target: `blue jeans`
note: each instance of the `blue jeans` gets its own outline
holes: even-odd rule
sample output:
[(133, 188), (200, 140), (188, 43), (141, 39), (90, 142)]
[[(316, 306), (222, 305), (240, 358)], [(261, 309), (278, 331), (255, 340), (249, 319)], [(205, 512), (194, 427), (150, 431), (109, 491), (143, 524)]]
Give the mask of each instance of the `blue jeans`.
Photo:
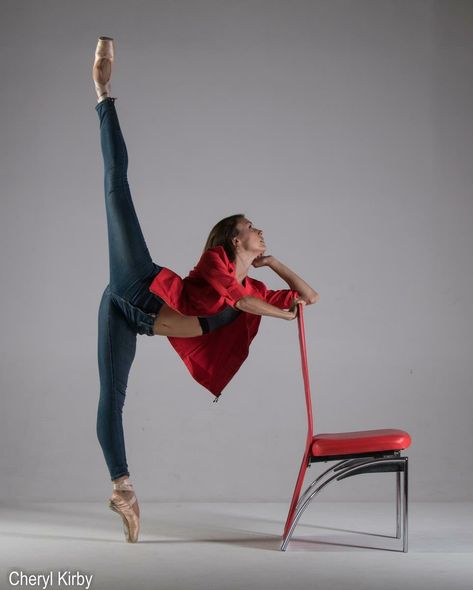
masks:
[(132, 200), (127, 178), (128, 156), (118, 119), (113, 98), (106, 98), (95, 107), (99, 117), (101, 145), (104, 163), (105, 202), (108, 232), (110, 278), (101, 298), (98, 315), (98, 362), (100, 382), (100, 395), (97, 414), (96, 431), (112, 480), (124, 475), (129, 475), (126, 457), (122, 418), (129, 372), (135, 356), (137, 334), (152, 336), (154, 320), (162, 304), (161, 300), (149, 291), (148, 286), (162, 267), (153, 262), (144, 239)]

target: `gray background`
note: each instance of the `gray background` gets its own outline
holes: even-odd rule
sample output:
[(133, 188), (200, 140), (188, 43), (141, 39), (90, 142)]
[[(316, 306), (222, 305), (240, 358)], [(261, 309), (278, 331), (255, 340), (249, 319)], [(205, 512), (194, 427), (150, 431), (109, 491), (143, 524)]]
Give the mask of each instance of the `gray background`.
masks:
[[(130, 156), (129, 177), (135, 204), (153, 259), (185, 276), (197, 261), (211, 225), (228, 214), (244, 212), (265, 231), (269, 251), (309, 281), (321, 294), (320, 302), (305, 311), (317, 432), (399, 427), (412, 433), (410, 494), (414, 500), (472, 500), (472, 444), (472, 199), (473, 9), (471, 2), (399, 1), (144, 1), (140, 2), (2, 1), (1, 26), (1, 365), (1, 495), (3, 499), (103, 500), (111, 485), (94, 429), (99, 386), (96, 359), (97, 307), (107, 279), (108, 265), (101, 157), (91, 67), (98, 34), (116, 38), (116, 60), (112, 88)], [(125, 429), (131, 474), (142, 500), (289, 500), (303, 452), (306, 428), (295, 324), (265, 317), (248, 359), (218, 402), (193, 380), (165, 338), (140, 337), (125, 404)], [(322, 499), (382, 500), (395, 492), (391, 477), (376, 475), (353, 479), (327, 492)], [(276, 289), (286, 286), (268, 269), (253, 269), (251, 274)]]

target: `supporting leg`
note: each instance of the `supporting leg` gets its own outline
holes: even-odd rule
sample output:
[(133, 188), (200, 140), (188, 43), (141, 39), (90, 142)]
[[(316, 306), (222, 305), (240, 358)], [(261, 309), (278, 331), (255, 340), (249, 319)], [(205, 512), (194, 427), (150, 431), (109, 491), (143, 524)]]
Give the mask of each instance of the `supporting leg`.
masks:
[(110, 475), (111, 480), (115, 480), (124, 475), (129, 475), (126, 457), (122, 415), (126, 392), (129, 372), (135, 356), (136, 346), (136, 332), (112, 300), (108, 286), (104, 291), (100, 305), (98, 317), (98, 362), (100, 382), (100, 395), (98, 406), (96, 428), (98, 437)]

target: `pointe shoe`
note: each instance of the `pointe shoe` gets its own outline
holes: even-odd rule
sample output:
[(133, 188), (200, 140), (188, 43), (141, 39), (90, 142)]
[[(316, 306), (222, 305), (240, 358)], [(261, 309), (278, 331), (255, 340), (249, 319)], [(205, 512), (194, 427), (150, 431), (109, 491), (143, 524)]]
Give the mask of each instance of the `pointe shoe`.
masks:
[[(137, 543), (140, 527), (140, 519), (133, 509), (133, 505), (138, 501), (135, 493), (130, 500), (126, 500), (120, 495), (116, 493), (113, 493), (109, 501), (109, 508), (120, 515), (122, 517), (123, 525), (126, 541), (132, 543)], [(129, 491), (134, 491), (133, 486), (130, 481), (126, 479), (114, 484), (113, 487), (114, 490)]]
[(95, 88), (99, 102), (110, 96), (111, 92), (110, 85), (112, 65), (114, 58), (114, 53), (113, 38), (107, 37), (99, 37), (95, 53), (95, 58), (92, 71), (92, 75), (94, 82)]

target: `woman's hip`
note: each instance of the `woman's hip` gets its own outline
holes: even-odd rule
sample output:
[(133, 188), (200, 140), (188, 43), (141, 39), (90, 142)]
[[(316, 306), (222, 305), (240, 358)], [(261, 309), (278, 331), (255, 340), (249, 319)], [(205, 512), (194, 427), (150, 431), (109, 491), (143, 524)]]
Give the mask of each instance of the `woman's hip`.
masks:
[(154, 322), (157, 314), (153, 312), (146, 312), (131, 303), (127, 300), (112, 293), (111, 296), (113, 302), (121, 311), (126, 318), (129, 324), (135, 329), (138, 334), (142, 335), (153, 336), (154, 334)]
[(120, 296), (134, 306), (140, 309), (145, 313), (157, 315), (164, 303), (162, 299), (152, 293), (149, 289), (149, 287), (158, 273), (162, 270), (162, 267), (153, 262), (151, 272), (131, 282), (123, 291), (123, 293), (119, 293)]
[[(121, 316), (125, 318), (128, 325), (136, 334), (150, 336), (154, 336), (154, 323), (159, 311), (154, 311), (151, 305), (147, 308), (143, 309), (134, 302), (131, 302), (129, 298), (120, 295), (110, 290), (110, 285), (107, 285), (103, 295), (99, 311), (99, 323), (106, 319), (102, 317), (105, 312), (109, 316), (108, 312), (104, 307), (103, 303), (105, 297), (108, 301), (108, 305), (113, 307), (119, 312)], [(155, 304), (154, 309), (159, 309)]]

